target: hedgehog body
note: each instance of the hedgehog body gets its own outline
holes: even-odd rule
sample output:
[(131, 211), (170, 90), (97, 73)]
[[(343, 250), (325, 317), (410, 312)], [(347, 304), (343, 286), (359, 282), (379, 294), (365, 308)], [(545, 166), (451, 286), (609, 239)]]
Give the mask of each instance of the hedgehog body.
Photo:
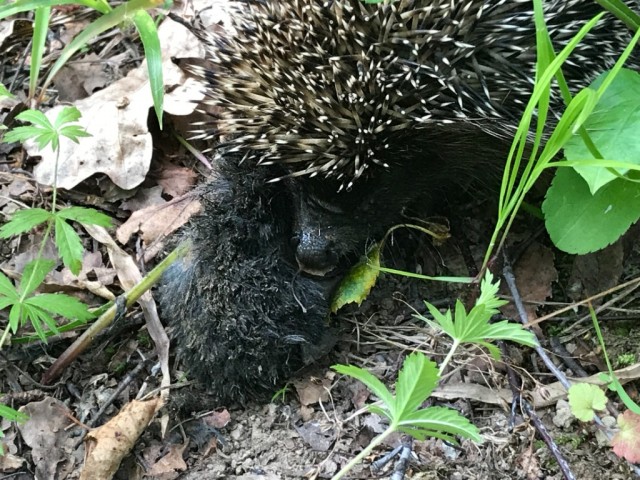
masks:
[[(206, 48), (206, 60), (184, 59), (180, 65), (204, 85), (203, 110), (210, 113), (210, 122), (198, 126), (200, 137), (214, 140), (223, 166), (217, 180), (206, 187), (206, 210), (185, 232), (192, 245), (190, 259), (174, 267), (163, 288), (162, 301), (166, 318), (173, 318), (177, 339), (188, 366), (222, 400), (243, 399), (246, 391), (257, 394), (271, 390), (277, 381), (305, 363), (304, 345), (321, 344), (327, 311), (326, 292), (320, 280), (296, 274), (297, 269), (323, 275), (348, 256), (363, 254), (366, 239), (374, 238), (399, 219), (403, 209), (420, 200), (423, 206), (453, 190), (464, 190), (477, 181), (498, 174), (531, 91), (535, 69), (535, 30), (531, 0), (401, 0), (367, 4), (359, 0), (270, 0), (250, 1), (230, 0), (232, 34), (214, 34), (202, 28), (194, 30)], [(574, 52), (562, 69), (573, 91), (585, 86), (598, 74), (612, 66), (632, 36), (612, 15), (606, 15)], [(545, 14), (555, 48), (563, 47), (601, 8), (592, 0), (550, 0), (545, 3)], [(552, 114), (559, 115), (560, 99), (552, 98)], [(633, 0), (628, 5), (638, 11), (640, 2)]]

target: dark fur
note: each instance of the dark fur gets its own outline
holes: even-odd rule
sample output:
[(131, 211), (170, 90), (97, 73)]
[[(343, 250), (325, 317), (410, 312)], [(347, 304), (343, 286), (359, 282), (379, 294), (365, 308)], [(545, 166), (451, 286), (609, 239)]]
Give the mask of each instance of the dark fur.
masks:
[(236, 161), (220, 163), (216, 178), (205, 186), (202, 197), (204, 212), (191, 222), (183, 234), (190, 247), (187, 257), (171, 266), (165, 275), (159, 298), (164, 316), (173, 328), (172, 337), (179, 339), (179, 353), (185, 367), (219, 401), (243, 401), (248, 398), (263, 399), (275, 392), (278, 380), (289, 376), (302, 366), (326, 351), (321, 348), (331, 331), (327, 328), (328, 312), (327, 295), (323, 284), (298, 274), (283, 248), (290, 233), (289, 205), (292, 198), (279, 186), (265, 184), (268, 171), (237, 165)]

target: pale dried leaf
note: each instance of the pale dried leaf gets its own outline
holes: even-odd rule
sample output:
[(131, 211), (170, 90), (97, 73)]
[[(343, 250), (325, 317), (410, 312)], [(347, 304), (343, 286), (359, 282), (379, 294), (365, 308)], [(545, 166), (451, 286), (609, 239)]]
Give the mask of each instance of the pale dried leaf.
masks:
[(131, 450), (139, 437), (143, 433), (162, 403), (160, 397), (143, 402), (135, 400), (124, 406), (116, 416), (100, 427), (89, 432), (85, 438), (86, 452), (86, 459), (79, 480), (90, 480), (98, 478), (106, 480), (111, 479), (117, 470), (122, 460)]

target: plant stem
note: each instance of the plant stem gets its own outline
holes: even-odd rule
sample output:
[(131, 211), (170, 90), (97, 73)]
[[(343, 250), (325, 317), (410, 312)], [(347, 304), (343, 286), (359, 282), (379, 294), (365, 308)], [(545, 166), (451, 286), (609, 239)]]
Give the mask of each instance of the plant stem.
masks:
[(361, 461), (368, 455), (369, 455), (374, 448), (385, 440), (389, 436), (396, 431), (396, 425), (392, 423), (387, 430), (386, 430), (380, 435), (371, 441), (367, 447), (365, 448), (334, 476), (331, 480), (338, 480), (342, 478), (356, 465)]
[(444, 360), (440, 366), (439, 373), (439, 377), (443, 377), (442, 376), (448, 364), (453, 357), (454, 354), (460, 344), (460, 340), (454, 339), (454, 341), (447, 355)]

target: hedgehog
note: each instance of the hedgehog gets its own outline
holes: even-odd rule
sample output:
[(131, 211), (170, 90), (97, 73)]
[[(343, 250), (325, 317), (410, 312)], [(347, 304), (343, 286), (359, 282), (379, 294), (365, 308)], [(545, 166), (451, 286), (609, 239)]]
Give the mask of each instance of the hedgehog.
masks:
[[(442, 198), (498, 179), (512, 139), (533, 87), (536, 60), (533, 9), (531, 0), (402, 0), (365, 3), (360, 0), (228, 0), (231, 23), (227, 32), (189, 25), (206, 49), (205, 59), (179, 59), (178, 64), (202, 84), (204, 97), (200, 105), (207, 119), (196, 126), (195, 138), (211, 141), (217, 158), (215, 179), (203, 187), (204, 213), (193, 219), (180, 238), (189, 244), (190, 254), (167, 273), (160, 293), (163, 315), (170, 322), (181, 358), (193, 376), (221, 403), (269, 397), (281, 381), (330, 350), (335, 335), (327, 323), (330, 292), (343, 267), (365, 251), (365, 245), (401, 219), (403, 211), (415, 205), (428, 210)], [(573, 91), (587, 86), (598, 73), (611, 68), (632, 37), (627, 28), (608, 13), (580, 44), (562, 69)], [(549, 31), (556, 48), (561, 48), (602, 8), (591, 0), (550, 0), (543, 4)], [(561, 114), (561, 98), (552, 95), (552, 117)], [(627, 3), (638, 11), (640, 0)]]

